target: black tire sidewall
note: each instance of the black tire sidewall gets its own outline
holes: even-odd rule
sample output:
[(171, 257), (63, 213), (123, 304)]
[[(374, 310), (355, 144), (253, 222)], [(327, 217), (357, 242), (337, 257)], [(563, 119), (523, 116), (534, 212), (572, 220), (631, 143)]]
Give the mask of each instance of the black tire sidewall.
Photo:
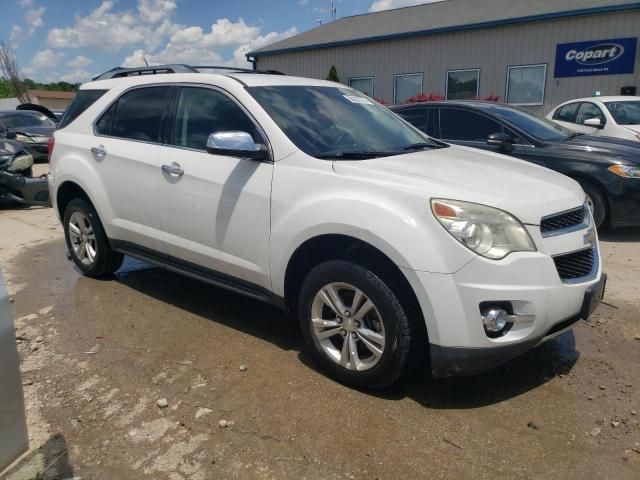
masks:
[[(339, 260), (324, 263), (314, 268), (306, 277), (301, 290), (298, 314), (301, 328), (308, 351), (316, 362), (341, 383), (361, 389), (381, 389), (394, 383), (405, 373), (409, 359), (411, 339), (408, 317), (398, 299), (384, 281), (367, 269), (354, 263)], [(311, 307), (315, 296), (321, 288), (332, 282), (341, 282), (348, 283), (358, 288), (374, 303), (380, 314), (385, 330), (385, 348), (382, 358), (374, 367), (364, 371), (354, 371), (345, 369), (326, 356), (314, 334), (311, 322)]]
[[(92, 205), (83, 199), (74, 199), (66, 206), (64, 215), (63, 226), (66, 244), (69, 252), (74, 263), (85, 275), (95, 277), (109, 273), (109, 265), (111, 250), (101, 223), (97, 213)], [(94, 262), (90, 265), (86, 265), (79, 260), (73, 250), (71, 243), (69, 229), (69, 221), (72, 215), (75, 211), (79, 211), (89, 218), (96, 238), (97, 253)]]

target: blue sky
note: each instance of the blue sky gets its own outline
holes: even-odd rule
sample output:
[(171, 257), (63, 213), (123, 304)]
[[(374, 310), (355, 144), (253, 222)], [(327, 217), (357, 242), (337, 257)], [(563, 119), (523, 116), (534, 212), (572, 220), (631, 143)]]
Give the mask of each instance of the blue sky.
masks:
[[(317, 19), (330, 20), (331, 0), (0, 0), (0, 41), (13, 46), (19, 66), (25, 76), (44, 82), (58, 81), (83, 82), (95, 75), (118, 65), (134, 66), (143, 64), (145, 58), (150, 63), (223, 64), (247, 66), (244, 53), (317, 26)], [(423, 3), (430, 0), (335, 0), (338, 17)]]

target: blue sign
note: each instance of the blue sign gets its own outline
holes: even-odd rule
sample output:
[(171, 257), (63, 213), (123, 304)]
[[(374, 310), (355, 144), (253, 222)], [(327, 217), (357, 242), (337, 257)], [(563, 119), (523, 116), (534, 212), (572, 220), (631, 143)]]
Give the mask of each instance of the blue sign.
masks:
[(555, 78), (603, 75), (630, 74), (634, 73), (637, 44), (637, 38), (623, 38), (619, 39), (600, 40), (561, 44), (557, 45), (555, 68)]

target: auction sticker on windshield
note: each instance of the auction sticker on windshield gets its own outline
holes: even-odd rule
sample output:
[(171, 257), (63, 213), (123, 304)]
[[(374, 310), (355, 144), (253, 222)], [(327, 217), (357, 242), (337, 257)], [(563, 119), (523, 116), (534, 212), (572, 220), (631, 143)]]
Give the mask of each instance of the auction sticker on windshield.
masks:
[(351, 103), (369, 105), (374, 105), (371, 101), (366, 98), (352, 95), (344, 95), (342, 96), (351, 102)]

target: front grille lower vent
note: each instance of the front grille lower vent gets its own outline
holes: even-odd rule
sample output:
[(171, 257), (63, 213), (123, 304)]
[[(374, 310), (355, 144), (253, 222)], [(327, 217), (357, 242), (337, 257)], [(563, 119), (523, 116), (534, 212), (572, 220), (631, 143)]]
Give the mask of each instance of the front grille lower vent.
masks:
[(571, 210), (543, 218), (540, 225), (540, 229), (543, 236), (550, 236), (562, 231), (569, 229), (578, 229), (584, 226), (586, 226), (588, 217), (588, 208), (587, 205)]
[(594, 263), (594, 247), (589, 247), (589, 248), (568, 254), (560, 255), (553, 257), (560, 278), (564, 281), (573, 280), (588, 276), (592, 272)]

